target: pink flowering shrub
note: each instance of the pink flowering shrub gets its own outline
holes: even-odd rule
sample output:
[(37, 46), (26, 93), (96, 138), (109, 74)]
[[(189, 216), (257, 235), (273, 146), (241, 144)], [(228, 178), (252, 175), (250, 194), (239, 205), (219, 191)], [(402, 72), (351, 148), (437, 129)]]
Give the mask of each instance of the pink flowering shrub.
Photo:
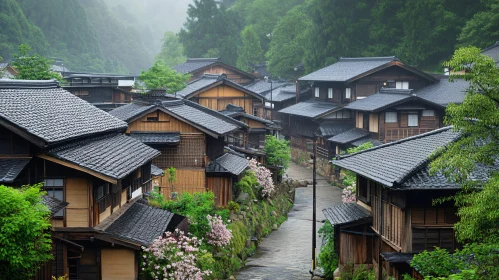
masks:
[(356, 202), (355, 188), (353, 186), (349, 186), (345, 188), (344, 188), (342, 192), (342, 202), (345, 203), (351, 203)]
[(249, 165), (249, 169), (253, 172), (254, 172), (257, 179), (258, 183), (262, 189), (262, 195), (267, 196), (274, 191), (274, 184), (272, 178), (272, 174), (270, 170), (263, 166), (258, 163), (255, 159), (251, 159)]
[(210, 230), (207, 234), (207, 243), (219, 247), (223, 247), (229, 244), (232, 237), (232, 231), (228, 229), (223, 222), (222, 218), (218, 215), (213, 216), (207, 215), (207, 217), (210, 226)]
[(142, 270), (153, 279), (170, 280), (182, 280), (186, 279), (201, 280), (206, 279), (213, 273), (209, 270), (203, 270), (199, 261), (200, 257), (207, 252), (199, 249), (202, 242), (195, 237), (191, 237), (185, 234), (181, 231), (176, 230), (175, 233), (166, 232), (165, 237), (158, 237), (149, 248), (143, 247), (143, 254), (141, 262)]

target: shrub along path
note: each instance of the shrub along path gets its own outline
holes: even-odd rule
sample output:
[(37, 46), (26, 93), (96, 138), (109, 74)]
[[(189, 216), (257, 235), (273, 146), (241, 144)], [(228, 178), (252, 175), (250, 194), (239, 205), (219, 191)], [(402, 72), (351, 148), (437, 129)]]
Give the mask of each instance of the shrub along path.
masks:
[[(273, 232), (266, 238), (261, 243), (255, 255), (246, 261), (246, 267), (234, 275), (239, 280), (271, 280), (310, 279), (312, 240), (312, 216), (313, 210), (312, 199), (313, 189), (311, 184), (307, 188), (296, 188), (295, 203), (288, 215), (288, 220), (283, 223), (278, 230)], [(329, 185), (325, 179), (318, 175), (317, 178), (317, 210), (317, 231), (322, 225), (321, 221), (325, 220), (322, 210), (326, 207), (341, 204), (341, 192), (339, 188)], [(291, 162), (289, 168), (286, 173), (292, 178), (298, 180), (307, 180), (312, 183), (312, 170), (303, 167)], [(317, 246), (320, 247), (322, 241), (317, 236)]]

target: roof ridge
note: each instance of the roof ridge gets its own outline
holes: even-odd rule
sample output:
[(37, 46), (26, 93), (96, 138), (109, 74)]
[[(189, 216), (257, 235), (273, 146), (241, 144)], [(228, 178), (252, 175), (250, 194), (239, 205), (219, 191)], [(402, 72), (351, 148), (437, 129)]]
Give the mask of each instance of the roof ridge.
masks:
[(204, 62), (202, 61), (211, 62), (221, 62), (221, 58), (188, 58), (186, 62), (184, 63), (190, 62), (194, 62), (192, 61), (199, 62)]
[(181, 99), (184, 103), (186, 105), (197, 109), (213, 116), (222, 118), (222, 120), (230, 122), (234, 124), (236, 124), (243, 127), (248, 127), (248, 125), (242, 122), (236, 120), (219, 112), (209, 108), (205, 107), (194, 102), (186, 99)]
[(45, 89), (60, 88), (60, 83), (56, 79), (46, 80), (25, 80), (5, 79), (0, 79), (0, 89)]
[(374, 147), (355, 153), (337, 157), (337, 159), (341, 159), (364, 153), (370, 151), (382, 148), (399, 144), (405, 142), (425, 137), (431, 135), (439, 133), (453, 129), (453, 126), (447, 126), (432, 131), (417, 135), (409, 137), (395, 141), (378, 146)]
[(497, 46), (499, 46), (499, 41), (496, 41), (495, 43), (481, 50), (481, 52), (483, 52), (493, 48)]
[(400, 60), (395, 56), (387, 56), (383, 57), (339, 57), (341, 58), (337, 61), (340, 62), (359, 61), (376, 61), (387, 60), (391, 61), (396, 60)]
[(416, 91), (413, 89), (406, 89), (388, 88), (383, 87), (377, 92), (380, 93), (398, 94), (409, 94), (409, 95), (414, 93)]

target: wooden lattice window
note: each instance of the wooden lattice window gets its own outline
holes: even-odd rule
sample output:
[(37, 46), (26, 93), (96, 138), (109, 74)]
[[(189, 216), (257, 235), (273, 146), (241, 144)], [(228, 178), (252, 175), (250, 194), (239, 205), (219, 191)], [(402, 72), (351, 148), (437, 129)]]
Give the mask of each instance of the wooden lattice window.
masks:
[(178, 168), (181, 167), (204, 167), (205, 145), (204, 137), (201, 135), (181, 135), (181, 139), (180, 144), (176, 146), (163, 148), (159, 148), (162, 154), (153, 160), (153, 164), (163, 169), (165, 168), (172, 167)]

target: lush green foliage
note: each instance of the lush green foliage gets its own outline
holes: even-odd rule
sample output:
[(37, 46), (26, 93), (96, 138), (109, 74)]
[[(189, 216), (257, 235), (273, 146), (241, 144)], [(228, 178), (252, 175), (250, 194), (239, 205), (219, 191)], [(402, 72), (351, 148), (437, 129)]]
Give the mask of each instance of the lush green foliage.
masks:
[(18, 75), (14, 78), (25, 80), (48, 80), (53, 79), (62, 80), (62, 77), (57, 73), (52, 72), (50, 69), (51, 65), (51, 61), (41, 56), (36, 54), (30, 55), (29, 52), (32, 49), (27, 45), (23, 44), (19, 46), (19, 52), (14, 55), (15, 59), (12, 65), (18, 71)]
[(283, 17), (278, 21), (272, 33), (270, 47), (266, 55), (269, 61), (268, 67), (270, 72), (274, 75), (284, 78), (295, 78), (296, 74), (294, 68), (300, 63), (302, 63), (302, 59), (305, 53), (304, 44), (309, 38), (307, 37), (311, 24), (311, 20), (304, 10), (303, 4), (292, 9)]
[(240, 33), (243, 28), (240, 16), (231, 10), (226, 10), (222, 7), (218, 7), (214, 0), (194, 0), (193, 4), (189, 4), (187, 21), (185, 23), (179, 34), (180, 41), (184, 46), (185, 55), (189, 57), (220, 57), (226, 63), (232, 65), (236, 65), (237, 55), (237, 46), (240, 39)]
[[(499, 2), (492, 0), (487, 0), (480, 3), (485, 6), (476, 13), (475, 13), (471, 19), (467, 21), (460, 34), (458, 40), (461, 46), (473, 46), (481, 48), (484, 48), (489, 46), (499, 39)], [(479, 3), (474, 5), (480, 5)]]
[(291, 159), (291, 151), (289, 141), (285, 140), (280, 140), (275, 137), (276, 136), (268, 135), (267, 134), (265, 142), (264, 150), (267, 155), (267, 161), (269, 165), (283, 166), (286, 170), (289, 166), (289, 163)]
[(184, 50), (183, 45), (179, 41), (178, 35), (172, 32), (165, 32), (163, 40), (163, 44), (160, 52), (155, 59), (162, 61), (165, 66), (171, 68), (177, 65), (184, 63), (187, 59), (184, 54)]
[(458, 250), (451, 255), (447, 250), (437, 248), (431, 252), (425, 252), (415, 255), (410, 265), (415, 268), (418, 272), (429, 279), (465, 279), (474, 280), (497, 279), (499, 276), (499, 244), (470, 244), (465, 246), (463, 250)]
[[(344, 170), (344, 175), (342, 183), (343, 186), (351, 186), (355, 187), (356, 183), (356, 174), (353, 172), (348, 170)], [(365, 143), (360, 145), (360, 146), (347, 149), (347, 154), (351, 154), (355, 153), (374, 147), (374, 146), (371, 142), (367, 142)]]
[(497, 172), (492, 173), (488, 182), (468, 180), (469, 176), (475, 169), (477, 164), (486, 165), (493, 165), (499, 152), (499, 82), (497, 78), (499, 71), (492, 59), (480, 54), (480, 50), (476, 48), (464, 48), (456, 51), (452, 59), (445, 65), (457, 71), (462, 70), (468, 71), (463, 78), (471, 83), (464, 101), (461, 105), (451, 104), (447, 109), (446, 123), (454, 125), (455, 129), (461, 132), (462, 137), (446, 147), (445, 151), (432, 162), (432, 172), (440, 171), (446, 176), (452, 180), (463, 184), (462, 191), (453, 197), (455, 204), (459, 207), (458, 214), (460, 220), (455, 226), (457, 238), (461, 241), (494, 242), (499, 241), (499, 227), (497, 227), (497, 221), (499, 217), (499, 203), (497, 196), (499, 177)]
[(254, 30), (253, 26), (246, 26), (241, 33), (241, 39), (242, 41), (238, 51), (237, 66), (238, 68), (248, 72), (251, 72), (250, 64), (259, 64), (264, 61), (264, 54), (260, 44), (260, 40), (258, 36)]
[(326, 221), (323, 226), (319, 229), (318, 233), (320, 234), (322, 239), (326, 241), (324, 245), (321, 248), (319, 255), (319, 266), (323, 269), (325, 276), (329, 279), (333, 279), (334, 272), (338, 266), (338, 256), (334, 248), (334, 228), (329, 221)]
[(144, 83), (147, 89), (165, 89), (167, 94), (173, 94), (185, 88), (189, 79), (189, 75), (185, 74), (179, 73), (163, 64), (162, 61), (158, 60), (154, 64), (149, 70), (145, 71), (143, 70), (138, 79)]
[(365, 150), (369, 149), (375, 146), (371, 143), (373, 142), (367, 142), (355, 147), (354, 147), (347, 149), (347, 154), (352, 154)]
[(347, 265), (349, 264), (345, 265), (344, 269), (341, 275), (341, 280), (375, 280), (376, 278), (375, 271), (367, 268), (364, 264), (358, 267), (354, 267), (353, 265)]
[(176, 179), (176, 168), (172, 167), (170, 167), (166, 169), (166, 171), (168, 175), (168, 181), (173, 187), (173, 182), (176, 181), (177, 177)]
[(51, 249), (51, 237), (49, 217), (50, 211), (41, 202), (41, 197), (44, 193), (39, 185), (24, 188), (20, 190), (0, 185), (0, 275), (6, 279), (29, 279), (41, 265), (52, 258)]

